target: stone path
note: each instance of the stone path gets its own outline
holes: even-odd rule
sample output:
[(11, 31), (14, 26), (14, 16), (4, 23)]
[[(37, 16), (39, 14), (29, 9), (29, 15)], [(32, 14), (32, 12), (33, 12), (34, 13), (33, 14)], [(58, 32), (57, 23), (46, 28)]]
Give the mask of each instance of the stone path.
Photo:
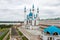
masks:
[(27, 32), (27, 30), (23, 28), (19, 27), (21, 28), (18, 28), (20, 32), (21, 31), (24, 35), (25, 36), (30, 40), (40, 40), (39, 37), (40, 36), (32, 35), (31, 33)]
[(11, 39), (9, 40), (21, 40), (21, 39), (16, 29), (17, 28), (12, 27), (11, 30)]

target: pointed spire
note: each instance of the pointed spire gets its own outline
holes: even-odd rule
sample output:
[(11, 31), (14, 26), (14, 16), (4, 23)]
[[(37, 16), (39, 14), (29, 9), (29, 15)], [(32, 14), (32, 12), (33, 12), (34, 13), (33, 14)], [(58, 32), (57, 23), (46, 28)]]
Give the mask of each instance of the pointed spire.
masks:
[(34, 10), (34, 5), (33, 3), (32, 10), (33, 12)]
[(24, 9), (24, 12), (26, 12), (26, 6)]
[(30, 11), (31, 13), (31, 8)]
[(34, 3), (32, 7), (33, 9), (34, 7)]

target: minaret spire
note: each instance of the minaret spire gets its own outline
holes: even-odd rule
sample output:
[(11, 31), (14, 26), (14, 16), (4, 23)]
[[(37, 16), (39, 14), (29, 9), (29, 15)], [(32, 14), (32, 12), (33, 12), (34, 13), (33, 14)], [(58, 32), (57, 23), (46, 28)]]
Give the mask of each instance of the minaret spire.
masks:
[(25, 6), (24, 11), (26, 14), (26, 8)]
[(26, 21), (26, 7), (24, 7), (24, 20), (25, 18), (24, 22), (25, 26), (27, 24)]
[(34, 9), (34, 5), (33, 3), (33, 7)]
[(24, 14), (25, 16), (23, 17), (26, 17), (26, 6), (24, 9)]
[(37, 18), (39, 14), (39, 8), (37, 8)]
[(31, 8), (30, 11), (31, 13)]
[(33, 12), (34, 10), (34, 5), (33, 3), (32, 10)]

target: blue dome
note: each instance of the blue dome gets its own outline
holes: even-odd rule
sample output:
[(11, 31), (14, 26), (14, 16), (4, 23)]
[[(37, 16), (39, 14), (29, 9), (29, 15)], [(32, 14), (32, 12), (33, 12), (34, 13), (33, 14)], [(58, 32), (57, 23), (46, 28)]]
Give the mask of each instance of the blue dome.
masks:
[(33, 13), (31, 11), (29, 14), (29, 17), (32, 17), (33, 15)]
[(60, 29), (56, 26), (48, 26), (48, 28), (46, 28), (45, 27), (44, 32), (47, 32), (48, 31), (52, 36), (54, 32), (58, 32), (56, 33), (60, 34)]

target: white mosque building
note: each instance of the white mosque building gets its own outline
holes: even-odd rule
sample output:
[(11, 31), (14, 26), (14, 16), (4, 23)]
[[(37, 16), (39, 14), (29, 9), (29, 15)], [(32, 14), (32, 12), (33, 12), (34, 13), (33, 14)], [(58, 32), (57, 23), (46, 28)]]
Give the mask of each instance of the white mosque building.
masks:
[(60, 28), (58, 28), (58, 26), (51, 25), (53, 26), (48, 26), (48, 28), (46, 28), (42, 31), (44, 32), (40, 34), (43, 34), (41, 36), (42, 40), (60, 40)]
[(24, 10), (25, 18), (24, 22), (25, 26), (30, 28), (31, 30), (34, 26), (34, 28), (38, 28), (39, 27), (35, 27), (39, 24), (40, 19), (39, 18), (39, 9), (38, 7), (35, 11), (34, 6), (33, 4), (32, 9), (30, 9), (29, 14), (27, 14), (27, 10), (25, 6)]

